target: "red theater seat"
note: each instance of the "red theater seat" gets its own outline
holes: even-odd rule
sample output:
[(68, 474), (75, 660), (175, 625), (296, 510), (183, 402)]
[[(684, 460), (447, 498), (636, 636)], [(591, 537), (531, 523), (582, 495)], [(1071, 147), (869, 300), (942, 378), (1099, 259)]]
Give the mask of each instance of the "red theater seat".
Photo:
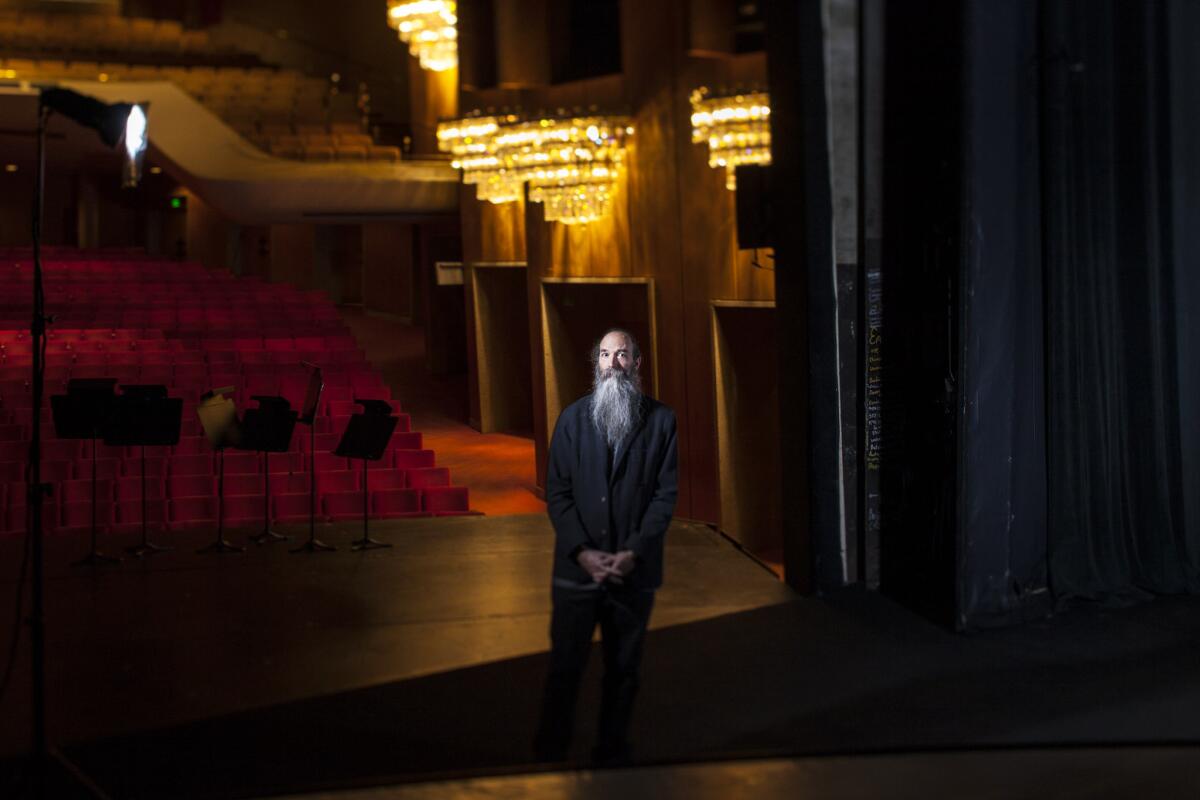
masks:
[(169, 475), (214, 475), (214, 460), (212, 454), (204, 453), (191, 455), (172, 455), (169, 460)]
[[(61, 532), (90, 531), (93, 523), (93, 506), (90, 500), (83, 502), (63, 503), (57, 528)], [(114, 520), (114, 504), (112, 499), (97, 499), (95, 506), (95, 524), (98, 531), (107, 531), (111, 526)]]
[(422, 490), (422, 510), (435, 515), (453, 515), (470, 513), (468, 502), (468, 491), (466, 487), (432, 487)]
[(426, 516), (421, 507), (421, 493), (414, 489), (383, 489), (371, 492), (372, 514), (384, 518), (396, 518)]
[(450, 474), (448, 468), (440, 467), (430, 467), (426, 468), (418, 468), (407, 470), (406, 474), (409, 487), (421, 489), (433, 487), (443, 487), (450, 486)]
[[(121, 476), (121, 458), (96, 458), (96, 480), (113, 479)], [(70, 474), (77, 479), (91, 479), (91, 458), (83, 458), (75, 462)]]
[[(115, 523), (112, 529), (117, 532), (127, 532), (140, 531), (142, 523), (142, 503), (140, 499), (118, 501), (115, 506)], [(148, 497), (146, 503), (146, 512), (147, 526), (151, 528), (160, 528), (166, 523), (166, 501), (160, 498), (152, 498)]]
[(332, 521), (344, 521), (362, 518), (364, 510), (363, 494), (360, 490), (351, 492), (339, 492), (324, 494), (321, 498), (321, 507), (326, 518)]
[(322, 495), (337, 492), (356, 492), (360, 489), (358, 472), (351, 470), (340, 470), (336, 471), (317, 472), (317, 483), (318, 493)]
[(224, 481), (224, 492), (227, 497), (246, 495), (257, 495), (261, 499), (263, 492), (263, 478), (261, 474), (244, 474), (232, 475), (226, 474)]
[(371, 490), (394, 489), (399, 489), (408, 487), (406, 471), (402, 470), (384, 468), (382, 469), (368, 469), (367, 475), (368, 485)]
[(394, 450), (421, 450), (423, 447), (423, 435), (419, 432), (400, 432), (394, 433), (389, 443), (389, 449)]
[(420, 468), (435, 467), (435, 453), (431, 450), (419, 449), (421, 450), (393, 450), (392, 455), (393, 467), (406, 470)]
[(170, 527), (180, 529), (195, 527), (215, 527), (217, 519), (217, 501), (215, 497), (187, 497), (168, 500), (168, 519)]
[(239, 495), (225, 497), (223, 514), (225, 525), (236, 527), (245, 527), (262, 524), (264, 513), (264, 502), (262, 498), (249, 495)]
[[(143, 482), (140, 476), (135, 477), (120, 477), (113, 482), (114, 490), (114, 496), (118, 503), (125, 501), (141, 501)], [(145, 481), (145, 491), (147, 499), (163, 499), (165, 495), (165, 482), (159, 477), (148, 477)]]
[[(85, 480), (67, 480), (60, 483), (59, 493), (61, 501), (64, 505), (72, 503), (90, 503), (92, 499), (93, 483), (89, 478)], [(114, 481), (110, 479), (100, 480), (95, 481), (95, 495), (98, 502), (112, 499), (114, 490)]]
[[(275, 494), (272, 498), (273, 519), (277, 522), (307, 522), (310, 517), (310, 496), (306, 493)], [(317, 520), (322, 521), (321, 512), (318, 506), (317, 513)]]
[(256, 474), (262, 472), (262, 463), (258, 454), (254, 452), (231, 452), (227, 451), (224, 455), (224, 468), (227, 478), (232, 475)]
[(169, 498), (200, 497), (207, 497), (215, 494), (217, 480), (210, 475), (171, 475), (167, 480), (167, 492)]

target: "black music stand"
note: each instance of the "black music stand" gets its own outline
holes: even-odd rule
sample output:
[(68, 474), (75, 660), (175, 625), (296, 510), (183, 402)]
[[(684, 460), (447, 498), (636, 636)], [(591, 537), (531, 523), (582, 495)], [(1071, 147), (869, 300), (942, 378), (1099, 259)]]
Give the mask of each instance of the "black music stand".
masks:
[(289, 401), (285, 398), (276, 396), (251, 396), (259, 404), (259, 408), (246, 410), (243, 415), (242, 424), (243, 439), (238, 448), (262, 453), (264, 468), (264, 518), (262, 532), (249, 539), (259, 546), (268, 542), (287, 540), (291, 538), (270, 530), (269, 456), (270, 452), (288, 452), (297, 419), (297, 412), (291, 410)]
[(63, 439), (90, 439), (92, 443), (92, 519), (89, 554), (73, 565), (92, 565), (117, 563), (122, 559), (101, 553), (97, 546), (96, 494), (97, 486), (97, 440), (103, 438), (111, 414), (115, 397), (114, 388), (117, 382), (116, 378), (98, 378), (94, 379), (73, 379), (68, 382), (67, 395), (55, 395), (50, 398), (56, 437)]
[(171, 549), (149, 542), (148, 537), (148, 524), (146, 482), (146, 446), (175, 446), (180, 440), (183, 399), (168, 397), (167, 387), (163, 385), (121, 385), (122, 394), (116, 397), (110, 424), (103, 443), (112, 446), (139, 446), (141, 453), (141, 543), (124, 548), (127, 552), (137, 557), (156, 554)]
[(393, 545), (371, 539), (368, 534), (369, 500), (369, 489), (367, 471), (368, 461), (381, 459), (398, 422), (398, 417), (392, 415), (391, 405), (386, 401), (355, 398), (355, 402), (363, 407), (363, 411), (351, 417), (346, 430), (334, 454), (342, 457), (362, 459), (363, 503), (363, 536), (352, 543), (352, 550), (384, 548)]
[(303, 365), (312, 369), (304, 403), (297, 423), (310, 426), (310, 534), (308, 540), (301, 546), (290, 551), (294, 553), (306, 552), (310, 553), (336, 551), (336, 547), (322, 542), (315, 537), (315, 510), (317, 497), (315, 471), (315, 420), (324, 386), (322, 373), (317, 365), (302, 361)]
[(236, 403), (223, 395), (234, 391), (233, 387), (214, 388), (203, 395), (197, 407), (197, 412), (206, 436), (211, 446), (217, 451), (219, 460), (217, 527), (216, 540), (211, 544), (198, 550), (198, 554), (234, 552), (243, 552), (245, 548), (232, 544), (223, 538), (223, 488), (224, 466), (223, 455), (226, 447), (238, 447), (242, 439), (241, 427), (236, 415)]

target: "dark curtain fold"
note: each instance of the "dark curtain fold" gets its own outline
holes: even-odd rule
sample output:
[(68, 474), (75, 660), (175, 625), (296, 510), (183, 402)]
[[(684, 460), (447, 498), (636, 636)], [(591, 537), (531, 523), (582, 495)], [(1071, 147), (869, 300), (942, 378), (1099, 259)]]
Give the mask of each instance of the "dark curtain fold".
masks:
[(1058, 598), (1081, 597), (1117, 601), (1155, 593), (1196, 592), (1200, 587), (1196, 524), (1185, 524), (1183, 495), (1200, 489), (1183, 483), (1178, 382), (1183, 359), (1177, 349), (1195, 346), (1178, 338), (1175, 286), (1178, 254), (1173, 246), (1170, 35), (1166, 3), (1111, 0), (1065, 0), (1043, 4), (1043, 229), (1046, 318), (1049, 563), (1051, 587)]

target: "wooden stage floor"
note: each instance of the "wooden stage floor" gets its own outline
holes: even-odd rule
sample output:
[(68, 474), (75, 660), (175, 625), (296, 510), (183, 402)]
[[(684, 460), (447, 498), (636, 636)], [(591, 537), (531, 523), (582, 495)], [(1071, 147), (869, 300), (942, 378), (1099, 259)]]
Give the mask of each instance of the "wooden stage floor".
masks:
[[(1200, 730), (1200, 598), (1163, 598), (1131, 608), (1080, 607), (1018, 628), (957, 636), (873, 594), (850, 590), (823, 599), (799, 598), (707, 526), (677, 522), (668, 536), (667, 584), (658, 596), (634, 721), (635, 770), (548, 773), (529, 756), (546, 663), (551, 530), (544, 514), (397, 521), (372, 525), (372, 533), (395, 548), (354, 554), (346, 546), (361, 530), (353, 524), (321, 527), (318, 536), (340, 547), (336, 553), (292, 556), (281, 543), (223, 556), (196, 556), (212, 532), (171, 536), (171, 553), (99, 570), (69, 566), (86, 548), (82, 537), (48, 540), (47, 620), (49, 732), (64, 754), (112, 798), (230, 798), (319, 792), (329, 798), (692, 796), (780, 796), (1022, 796), (1010, 773), (1081, 775), (1042, 796), (1108, 796), (1139, 781), (1159, 796), (1167, 782), (1193, 781)], [(12, 684), (3, 698), (0, 739), (8, 761), (0, 764), (0, 797), (10, 797), (14, 756), (28, 745), (29, 647), (22, 636)], [(21, 541), (0, 539), (0, 643), (11, 637)], [(599, 659), (596, 649), (584, 687), (571, 766), (585, 767), (598, 705)], [(973, 774), (988, 786), (1013, 788), (1009, 795), (962, 789)], [(129, 539), (103, 543), (116, 552)]]

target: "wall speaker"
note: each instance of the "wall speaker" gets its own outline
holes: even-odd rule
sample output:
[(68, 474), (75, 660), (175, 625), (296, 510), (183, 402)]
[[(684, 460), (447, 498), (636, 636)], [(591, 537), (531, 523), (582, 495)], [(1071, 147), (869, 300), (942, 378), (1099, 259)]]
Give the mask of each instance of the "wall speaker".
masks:
[(738, 165), (736, 169), (736, 203), (737, 237), (739, 250), (774, 247), (774, 223), (770, 192), (771, 165)]

